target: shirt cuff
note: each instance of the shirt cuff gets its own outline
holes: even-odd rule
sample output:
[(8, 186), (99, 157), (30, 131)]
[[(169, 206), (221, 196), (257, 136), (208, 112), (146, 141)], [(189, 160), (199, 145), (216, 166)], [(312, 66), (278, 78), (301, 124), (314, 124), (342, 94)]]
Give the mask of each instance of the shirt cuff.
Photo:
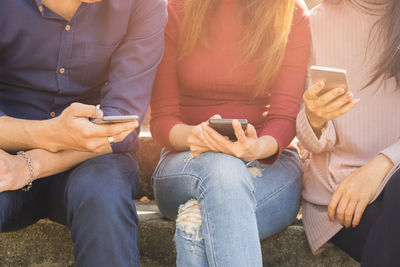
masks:
[(382, 154), (388, 157), (393, 163), (395, 167), (396, 167), (400, 165), (400, 140), (392, 145), (381, 151), (380, 150), (380, 154)]
[(320, 138), (318, 139), (316, 135), (309, 122), (305, 113), (304, 107), (299, 113), (297, 117), (296, 123), (297, 133), (298, 138), (302, 145), (308, 150), (314, 153), (320, 153), (324, 151), (328, 150), (333, 147), (336, 141), (336, 134), (334, 126), (332, 121), (328, 121), (327, 125), (322, 129)]
[(291, 142), (295, 136), (295, 127), (292, 122), (285, 121), (279, 120), (271, 120), (268, 125), (262, 132), (260, 136), (265, 136), (267, 135), (273, 137), (276, 141), (278, 145), (278, 151), (273, 155), (267, 158), (258, 160), (260, 163), (270, 165), (275, 163), (279, 158), (282, 153), (287, 147)]
[(7, 114), (0, 109), (0, 116), (7, 116)]
[[(128, 135), (125, 139), (120, 142), (113, 143), (112, 146), (113, 153), (121, 153), (134, 152), (138, 151), (140, 147), (139, 140), (138, 136), (140, 131), (140, 127)], [(105, 107), (100, 109), (103, 111), (104, 116), (110, 116), (129, 115), (125, 111), (114, 108), (109, 107)], [(143, 120), (143, 117), (139, 119)]]
[(183, 124), (183, 122), (177, 119), (168, 119), (168, 120), (156, 122), (151, 122), (150, 125), (150, 129), (153, 139), (162, 146), (167, 148), (172, 151), (176, 152), (176, 151), (171, 144), (169, 138), (170, 132), (175, 125), (178, 124)]

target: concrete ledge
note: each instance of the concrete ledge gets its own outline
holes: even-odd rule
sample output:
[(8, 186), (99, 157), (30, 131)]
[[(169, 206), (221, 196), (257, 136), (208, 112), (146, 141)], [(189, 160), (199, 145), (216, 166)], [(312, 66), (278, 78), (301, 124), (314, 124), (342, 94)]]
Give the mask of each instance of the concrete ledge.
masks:
[[(48, 220), (41, 220), (34, 225), (17, 232), (0, 234), (0, 266), (27, 266), (34, 267), (38, 266), (49, 267), (74, 266), (73, 247), (68, 228)], [(360, 266), (338, 248), (331, 248), (318, 256), (313, 256), (310, 251), (304, 234), (303, 227), (297, 223), (282, 232), (262, 241), (262, 252), (265, 266)], [(163, 219), (154, 202), (146, 204), (136, 202), (140, 222), (139, 227), (139, 250), (141, 258), (141, 266), (147, 267), (156, 266), (175, 266), (175, 259), (176, 255), (172, 241), (175, 229), (174, 222)]]

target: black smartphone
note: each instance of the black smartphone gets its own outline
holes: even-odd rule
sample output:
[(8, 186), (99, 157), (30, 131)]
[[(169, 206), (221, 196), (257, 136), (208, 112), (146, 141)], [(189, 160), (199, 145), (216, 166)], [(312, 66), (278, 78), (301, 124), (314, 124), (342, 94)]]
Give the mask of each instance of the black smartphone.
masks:
[(98, 124), (110, 124), (124, 122), (136, 121), (140, 118), (139, 117), (138, 115), (121, 115), (119, 116), (104, 116), (103, 118), (97, 119), (93, 119), (92, 122)]
[[(234, 131), (232, 124), (233, 119), (209, 119), (209, 126), (215, 130), (219, 133), (224, 136), (226, 136), (232, 141), (237, 141), (237, 138)], [(237, 119), (241, 125), (242, 129), (245, 131), (247, 127), (248, 122), (247, 119)]]

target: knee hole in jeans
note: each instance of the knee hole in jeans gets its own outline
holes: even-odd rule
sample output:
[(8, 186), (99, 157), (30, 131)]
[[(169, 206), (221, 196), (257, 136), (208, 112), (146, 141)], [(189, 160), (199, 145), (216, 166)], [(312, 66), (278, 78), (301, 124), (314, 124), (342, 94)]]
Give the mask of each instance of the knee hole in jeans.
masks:
[(197, 200), (192, 199), (187, 202), (179, 207), (178, 216), (176, 220), (176, 227), (181, 230), (183, 234), (187, 235), (197, 241), (202, 241), (203, 237), (200, 230), (202, 222), (202, 219), (200, 211), (200, 207)]

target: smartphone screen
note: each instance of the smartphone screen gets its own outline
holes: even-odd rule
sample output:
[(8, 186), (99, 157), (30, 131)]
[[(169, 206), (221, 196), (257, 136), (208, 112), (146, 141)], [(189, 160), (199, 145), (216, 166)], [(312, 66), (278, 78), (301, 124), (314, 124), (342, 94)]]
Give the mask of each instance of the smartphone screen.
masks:
[[(224, 136), (228, 136), (231, 141), (237, 141), (237, 138), (234, 132), (234, 130), (232, 124), (233, 119), (210, 119), (209, 122), (209, 126), (215, 130), (219, 133)], [(243, 130), (245, 131), (248, 123), (246, 119), (237, 119), (240, 123)]]
[(122, 115), (120, 116), (104, 116), (103, 118), (99, 119), (93, 119), (92, 122), (98, 124), (108, 124), (125, 122), (136, 121), (140, 118), (139, 117), (138, 115)]

